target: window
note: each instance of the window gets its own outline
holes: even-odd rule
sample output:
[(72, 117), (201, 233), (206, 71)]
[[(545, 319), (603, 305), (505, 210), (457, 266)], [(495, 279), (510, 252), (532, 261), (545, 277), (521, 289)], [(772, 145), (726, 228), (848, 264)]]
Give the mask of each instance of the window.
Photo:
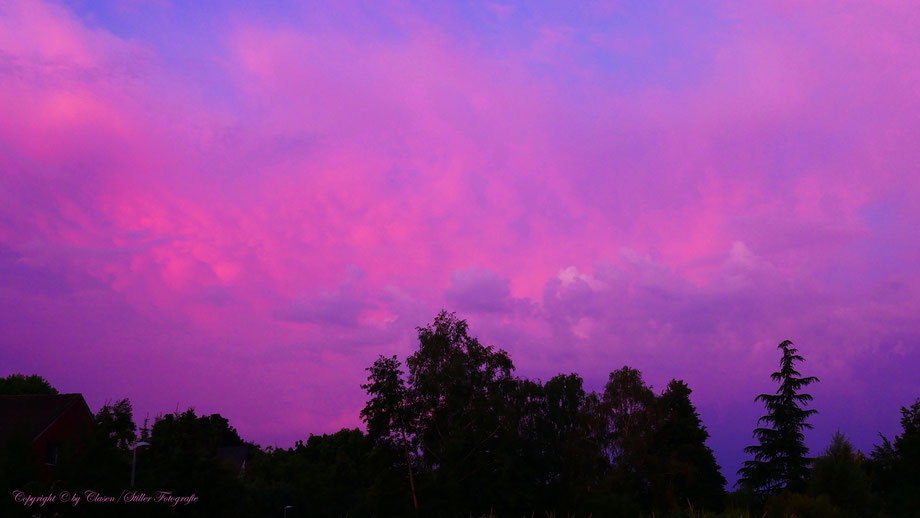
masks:
[(46, 455), (45, 464), (48, 465), (53, 466), (57, 464), (59, 455), (60, 447), (58, 443), (49, 442), (46, 447)]

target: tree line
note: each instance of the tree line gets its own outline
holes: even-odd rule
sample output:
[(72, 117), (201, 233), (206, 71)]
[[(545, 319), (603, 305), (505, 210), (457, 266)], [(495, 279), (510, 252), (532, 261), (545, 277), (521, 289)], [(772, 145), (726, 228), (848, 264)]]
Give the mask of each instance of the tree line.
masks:
[[(675, 378), (658, 394), (647, 385), (639, 371), (628, 366), (611, 372), (602, 391), (587, 391), (578, 374), (560, 374), (544, 382), (516, 376), (512, 360), (505, 351), (481, 344), (457, 315), (441, 311), (430, 325), (418, 328), (418, 349), (402, 362), (397, 356), (381, 356), (367, 369), (366, 404), (360, 414), (367, 431), (345, 429), (333, 434), (313, 435), (289, 448), (262, 448), (244, 440), (221, 415), (198, 415), (192, 409), (163, 416), (137, 427), (129, 399), (100, 408), (87, 447), (66, 452), (53, 481), (40, 478), (23, 459), (23, 448), (7, 444), (0, 459), (0, 486), (6, 491), (0, 514), (20, 512), (7, 496), (9, 488), (123, 491), (137, 440), (151, 444), (137, 451), (137, 489), (198, 495), (197, 504), (174, 508), (134, 506), (131, 516), (276, 516), (361, 517), (672, 516), (880, 517), (920, 516), (920, 399), (902, 410), (902, 433), (892, 440), (884, 439), (867, 457), (838, 432), (822, 454), (813, 459), (804, 445), (812, 397), (804, 391), (818, 379), (795, 370), (804, 359), (789, 340), (780, 343), (780, 369), (771, 376), (778, 386), (776, 392), (755, 397), (767, 410), (752, 433), (756, 443), (745, 450), (752, 456), (739, 471), (739, 485), (731, 492), (707, 442), (709, 435), (692, 401), (690, 386)], [(40, 376), (0, 378), (0, 394), (55, 392)], [(124, 516), (125, 509), (87, 507), (51, 510), (66, 516)], [(223, 459), (220, 452), (234, 446), (249, 450), (245, 470)]]

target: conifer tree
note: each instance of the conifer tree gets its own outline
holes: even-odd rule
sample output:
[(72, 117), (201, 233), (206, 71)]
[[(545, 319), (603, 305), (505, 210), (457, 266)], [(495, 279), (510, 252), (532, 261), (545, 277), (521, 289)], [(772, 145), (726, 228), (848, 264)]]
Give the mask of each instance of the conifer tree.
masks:
[(663, 511), (668, 510), (668, 506), (690, 506), (710, 510), (721, 510), (726, 481), (720, 470), (712, 450), (706, 444), (709, 435), (689, 397), (692, 391), (687, 384), (679, 380), (672, 380), (662, 394), (656, 399), (655, 406), (658, 414), (652, 456), (662, 476), (659, 482), (657, 507)]
[(771, 374), (771, 379), (780, 384), (775, 394), (760, 394), (754, 400), (764, 402), (768, 414), (758, 419), (758, 426), (753, 433), (759, 444), (745, 448), (745, 452), (754, 455), (754, 459), (746, 461), (739, 471), (741, 477), (739, 484), (760, 493), (771, 494), (783, 489), (802, 491), (805, 487), (809, 462), (808, 449), (804, 444), (804, 430), (812, 428), (807, 419), (818, 411), (804, 408), (813, 398), (810, 394), (802, 393), (802, 389), (819, 380), (813, 376), (803, 377), (795, 368), (795, 362), (805, 361), (791, 341), (785, 340), (778, 347), (782, 352), (780, 370)]

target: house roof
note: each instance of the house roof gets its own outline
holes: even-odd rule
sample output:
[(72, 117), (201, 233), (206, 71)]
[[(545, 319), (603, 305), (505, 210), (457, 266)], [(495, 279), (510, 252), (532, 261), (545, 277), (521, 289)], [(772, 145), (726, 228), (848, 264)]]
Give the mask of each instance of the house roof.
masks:
[(0, 444), (4, 444), (11, 439), (17, 437), (33, 441), (39, 436), (67, 410), (74, 405), (80, 405), (89, 410), (82, 395), (77, 393), (71, 394), (41, 395), (0, 395)]

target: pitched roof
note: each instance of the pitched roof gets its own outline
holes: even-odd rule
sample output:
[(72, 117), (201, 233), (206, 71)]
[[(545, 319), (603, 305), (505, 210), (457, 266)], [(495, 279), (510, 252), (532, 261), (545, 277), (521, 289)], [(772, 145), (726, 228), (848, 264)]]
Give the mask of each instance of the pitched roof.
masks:
[(0, 445), (15, 437), (26, 439), (30, 441), (34, 440), (69, 408), (74, 405), (87, 406), (81, 394), (71, 394), (41, 395), (0, 395)]

